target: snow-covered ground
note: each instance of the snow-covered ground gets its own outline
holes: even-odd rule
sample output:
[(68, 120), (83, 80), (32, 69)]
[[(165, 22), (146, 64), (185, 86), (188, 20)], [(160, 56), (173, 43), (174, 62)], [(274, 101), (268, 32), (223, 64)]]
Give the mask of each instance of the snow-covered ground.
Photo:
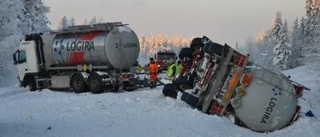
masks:
[[(305, 136), (314, 137), (320, 135), (320, 123), (319, 119), (307, 117), (301, 112), (301, 118), (292, 125), (280, 130), (269, 133), (259, 133), (234, 125), (230, 120), (225, 117), (220, 117), (213, 115), (208, 115), (192, 108), (179, 99), (172, 99), (163, 96), (162, 91), (163, 85), (153, 89), (147, 88), (129, 92), (94, 94), (88, 93), (77, 94), (59, 91), (44, 90), (40, 92), (30, 92), (23, 88), (15, 87), (0, 88), (0, 137), (103, 137), (204, 137), (255, 137), (259, 136), (288, 137), (298, 137)], [(291, 75), (292, 79), (309, 87), (311, 90), (304, 93), (304, 99), (299, 99), (303, 112), (311, 111), (320, 119), (320, 72), (314, 71), (308, 66), (304, 66), (293, 70), (286, 71), (285, 74)]]

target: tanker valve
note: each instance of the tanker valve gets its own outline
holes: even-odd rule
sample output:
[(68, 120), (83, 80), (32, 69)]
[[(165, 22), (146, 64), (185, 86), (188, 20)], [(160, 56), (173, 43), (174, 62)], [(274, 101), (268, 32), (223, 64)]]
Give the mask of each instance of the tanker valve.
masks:
[(250, 84), (252, 79), (253, 79), (252, 75), (248, 74), (249, 73), (245, 73), (242, 75), (242, 79), (241, 77), (240, 82), (243, 86), (248, 87)]

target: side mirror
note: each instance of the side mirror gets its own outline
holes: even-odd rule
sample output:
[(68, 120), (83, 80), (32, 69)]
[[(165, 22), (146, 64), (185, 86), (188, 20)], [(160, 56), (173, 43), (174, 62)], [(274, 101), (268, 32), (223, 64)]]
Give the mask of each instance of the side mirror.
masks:
[(18, 49), (13, 55), (13, 57), (14, 65), (18, 64), (18, 63), (17, 59), (20, 51)]

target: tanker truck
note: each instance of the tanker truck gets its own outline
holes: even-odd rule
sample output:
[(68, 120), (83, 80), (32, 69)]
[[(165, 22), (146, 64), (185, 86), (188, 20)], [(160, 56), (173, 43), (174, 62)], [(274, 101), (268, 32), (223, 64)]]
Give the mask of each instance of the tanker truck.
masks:
[(267, 69), (253, 63), (248, 60), (249, 56), (240, 53), (226, 44), (222, 45), (213, 42), (206, 37), (201, 38), (195, 38), (192, 42), (190, 48), (184, 48), (179, 52), (179, 57), (186, 64), (185, 73), (177, 79), (174, 83), (166, 84), (163, 89), (163, 94), (177, 99), (177, 92), (182, 91), (181, 100), (193, 107), (205, 113), (232, 118), (234, 124), (251, 129), (258, 132), (272, 131), (281, 129), (296, 121), (299, 116), (300, 107), (298, 103), (298, 98), (301, 97), (304, 90), (309, 90), (308, 88), (300, 84), (289, 79), (290, 78), (277, 71)]
[(100, 93), (104, 91), (116, 91), (120, 88), (127, 90), (135, 90), (134, 79), (134, 75), (130, 68), (137, 60), (140, 50), (138, 39), (134, 31), (125, 24), (118, 22), (109, 22), (100, 24), (86, 25), (70, 26), (66, 29), (52, 31), (46, 34), (34, 34), (28, 35), (21, 41), (17, 50), (13, 55), (14, 62), (18, 71), (18, 79), (21, 87), (28, 87), (32, 91), (45, 88), (58, 89), (71, 89), (77, 93), (88, 91), (95, 93)]

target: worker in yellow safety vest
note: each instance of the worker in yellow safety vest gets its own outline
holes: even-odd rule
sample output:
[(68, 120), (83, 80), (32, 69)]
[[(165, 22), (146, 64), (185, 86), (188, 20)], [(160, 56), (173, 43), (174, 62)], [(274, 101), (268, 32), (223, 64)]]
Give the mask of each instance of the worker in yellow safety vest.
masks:
[(183, 67), (181, 61), (177, 61), (177, 63), (173, 63), (168, 67), (167, 71), (167, 75), (169, 78), (173, 78), (174, 81), (176, 77), (176, 75), (177, 75), (181, 73), (183, 69)]

